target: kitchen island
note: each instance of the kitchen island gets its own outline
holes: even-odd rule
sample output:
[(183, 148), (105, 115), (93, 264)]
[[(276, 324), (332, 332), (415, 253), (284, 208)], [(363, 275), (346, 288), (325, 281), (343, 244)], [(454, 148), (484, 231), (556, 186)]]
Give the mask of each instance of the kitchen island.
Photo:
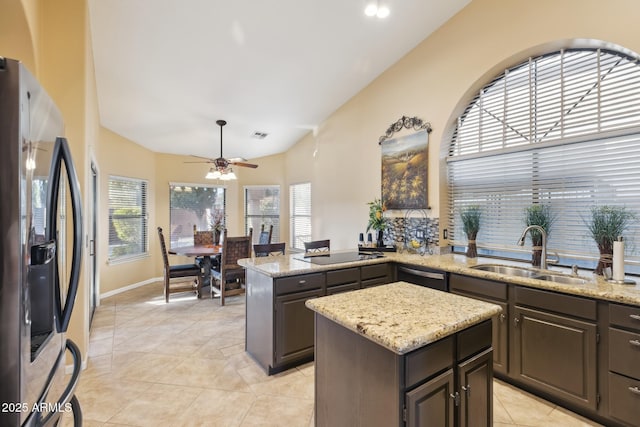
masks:
[(315, 372), (316, 426), (361, 426), (424, 425), (425, 420), (434, 425), (466, 425), (467, 420), (490, 426), (492, 422), (492, 376), (491, 318), (501, 311), (500, 306), (402, 282), (309, 300), (305, 304), (315, 312)]

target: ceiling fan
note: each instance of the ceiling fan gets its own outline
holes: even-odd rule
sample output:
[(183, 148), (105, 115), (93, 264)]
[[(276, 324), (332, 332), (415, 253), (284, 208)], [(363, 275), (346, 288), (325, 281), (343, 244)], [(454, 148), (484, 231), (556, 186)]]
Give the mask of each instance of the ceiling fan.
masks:
[[(211, 163), (215, 165), (215, 171), (212, 167), (207, 177), (211, 179), (218, 179), (216, 178), (225, 179), (222, 177), (231, 173), (235, 179), (235, 176), (230, 167), (231, 165), (236, 166), (254, 168), (258, 168), (257, 164), (248, 163), (244, 158), (233, 158), (227, 159), (223, 157), (222, 145), (223, 139), (222, 137), (223, 127), (228, 123), (224, 120), (217, 120), (216, 124), (220, 126), (220, 157), (214, 159), (210, 158), (192, 155), (194, 157), (205, 159), (201, 161), (185, 162), (186, 163)], [(226, 178), (230, 180), (234, 178)]]

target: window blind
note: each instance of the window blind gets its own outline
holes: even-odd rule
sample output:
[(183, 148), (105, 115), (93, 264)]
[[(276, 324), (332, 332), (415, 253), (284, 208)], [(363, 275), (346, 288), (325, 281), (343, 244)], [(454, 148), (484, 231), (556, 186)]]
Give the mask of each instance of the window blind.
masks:
[(147, 196), (147, 181), (138, 179), (109, 176), (109, 261), (142, 255), (148, 253), (148, 225)]
[(245, 186), (245, 231), (248, 233), (249, 228), (253, 228), (253, 237), (254, 243), (258, 243), (261, 227), (263, 224), (266, 231), (273, 224), (272, 242), (280, 242), (280, 186)]
[[(524, 209), (534, 203), (549, 204), (556, 218), (549, 236), (548, 249), (557, 252), (570, 261), (597, 258), (598, 250), (586, 227), (592, 207), (606, 205), (622, 206), (640, 216), (640, 69), (636, 60), (616, 52), (597, 50), (568, 50), (534, 58), (507, 70), (483, 88), (459, 118), (451, 143), (447, 163), (449, 186), (449, 215), (450, 237), (455, 245), (466, 245), (459, 213), (465, 206), (478, 205), (483, 209), (483, 220), (476, 243), (488, 253), (505, 254), (530, 253), (530, 247), (523, 249), (515, 245), (524, 227)], [(640, 236), (638, 221), (634, 221), (626, 237), (631, 243)], [(626, 253), (627, 260), (640, 266), (640, 255), (630, 247)]]
[(312, 232), (311, 221), (311, 183), (302, 183), (300, 184), (294, 184), (290, 186), (290, 223), (291, 246), (292, 248), (304, 250), (304, 242), (311, 241)]

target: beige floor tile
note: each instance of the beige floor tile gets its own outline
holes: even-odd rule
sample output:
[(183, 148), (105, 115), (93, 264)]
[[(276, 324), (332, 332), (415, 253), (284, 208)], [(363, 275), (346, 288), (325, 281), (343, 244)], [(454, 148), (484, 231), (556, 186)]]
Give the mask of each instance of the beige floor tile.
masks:
[[(309, 363), (269, 377), (244, 350), (244, 295), (227, 298), (227, 304), (222, 308), (217, 299), (212, 300), (207, 296), (199, 300), (191, 293), (173, 294), (169, 304), (165, 304), (160, 283), (139, 288), (105, 299), (95, 311), (89, 346), (87, 368), (82, 374), (76, 391), (82, 407), (85, 425), (90, 427), (143, 426), (278, 426), (313, 426), (314, 364)], [(494, 383), (494, 427), (569, 426), (594, 426), (598, 425), (496, 379)], [(69, 417), (64, 418), (63, 426), (72, 425)]]

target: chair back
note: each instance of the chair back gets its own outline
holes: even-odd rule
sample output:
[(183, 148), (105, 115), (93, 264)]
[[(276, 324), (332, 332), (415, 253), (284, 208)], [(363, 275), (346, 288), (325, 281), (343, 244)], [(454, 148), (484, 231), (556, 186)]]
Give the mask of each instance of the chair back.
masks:
[(259, 235), (259, 244), (267, 244), (271, 243), (272, 234), (273, 230), (273, 225), (269, 225), (269, 229), (267, 232), (264, 228), (265, 226), (263, 223), (261, 226), (261, 231)]
[(326, 239), (328, 240), (320, 240), (308, 242), (304, 242), (305, 250), (305, 252), (321, 252), (330, 251), (330, 240)]
[(194, 224), (194, 246), (214, 245), (214, 235), (213, 231), (197, 231)]
[(237, 267), (237, 261), (242, 258), (251, 258), (252, 233), (251, 229), (248, 236), (227, 237), (227, 231), (225, 228), (224, 235), (224, 239), (222, 247), (221, 268), (232, 268)]
[(169, 268), (169, 265), (168, 254), (164, 237), (163, 232), (161, 227), (157, 227), (160, 243), (164, 266), (165, 272), (168, 272)]
[(264, 257), (272, 255), (285, 255), (285, 241), (280, 243), (257, 244), (253, 245), (254, 251), (256, 257)]

